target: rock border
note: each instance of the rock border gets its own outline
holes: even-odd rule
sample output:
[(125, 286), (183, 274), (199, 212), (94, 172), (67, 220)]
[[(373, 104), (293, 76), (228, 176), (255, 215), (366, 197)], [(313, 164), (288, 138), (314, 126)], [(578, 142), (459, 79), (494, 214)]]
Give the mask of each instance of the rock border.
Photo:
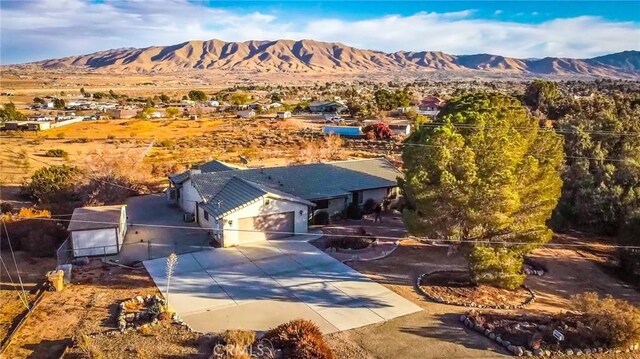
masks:
[[(118, 304), (116, 320), (119, 332), (123, 332), (137, 330), (153, 326), (159, 324), (158, 316), (164, 312), (164, 308), (166, 304), (165, 299), (157, 295), (147, 295), (146, 297), (138, 296), (128, 300), (123, 301)], [(157, 309), (150, 308), (145, 310), (134, 313), (126, 313), (126, 305), (129, 304), (144, 304), (150, 306), (155, 306)], [(184, 326), (191, 331), (194, 330), (180, 318), (177, 313), (172, 313), (172, 323)], [(136, 321), (140, 320), (144, 316), (149, 316), (149, 322), (147, 323), (137, 324)]]
[(500, 335), (483, 326), (473, 322), (473, 320), (466, 314), (462, 314), (459, 319), (462, 324), (468, 328), (477, 332), (496, 342), (499, 345), (503, 347), (511, 354), (515, 356), (535, 356), (539, 357), (550, 356), (568, 356), (573, 355), (577, 356), (601, 353), (620, 353), (624, 352), (629, 353), (635, 351), (640, 351), (640, 343), (633, 344), (628, 349), (612, 349), (605, 347), (579, 348), (568, 348), (563, 350), (553, 351), (540, 349), (530, 350), (522, 346), (518, 346), (514, 345), (508, 341), (501, 338)]
[(468, 273), (468, 271), (458, 270), (442, 270), (440, 271), (433, 271), (428, 273), (424, 273), (417, 277), (415, 285), (418, 292), (430, 300), (438, 303), (459, 306), (463, 307), (495, 309), (503, 309), (507, 310), (514, 309), (521, 309), (535, 302), (537, 296), (530, 288), (523, 284), (521, 287), (527, 291), (530, 295), (530, 296), (524, 303), (516, 305), (481, 305), (474, 302), (469, 303), (460, 301), (454, 301), (446, 300), (440, 297), (429, 294), (421, 287), (421, 283), (424, 277), (439, 273)]

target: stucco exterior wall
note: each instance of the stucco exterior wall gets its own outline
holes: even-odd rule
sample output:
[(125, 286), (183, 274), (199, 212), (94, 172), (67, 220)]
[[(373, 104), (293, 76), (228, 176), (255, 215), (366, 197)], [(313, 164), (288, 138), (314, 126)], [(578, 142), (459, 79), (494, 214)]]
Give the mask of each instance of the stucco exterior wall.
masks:
[(106, 228), (104, 229), (100, 229), (76, 231), (72, 231), (71, 234), (73, 253), (74, 257), (89, 256), (95, 256), (107, 254), (117, 254), (122, 243), (117, 238), (118, 228)]
[[(266, 197), (261, 197), (263, 198), (237, 211), (230, 214), (223, 219), (223, 238), (221, 244), (225, 247), (240, 245), (239, 236), (239, 219), (264, 215), (287, 212), (294, 212), (294, 233), (306, 233), (308, 228), (308, 209), (307, 205), (295, 202), (275, 199)], [(266, 240), (264, 236), (256, 232), (255, 241), (261, 241)]]
[(380, 204), (387, 196), (387, 189), (385, 188), (381, 188), (379, 189), (375, 189), (362, 191), (362, 203), (359, 204), (364, 204), (368, 199), (372, 199), (374, 200), (376, 204)]
[(193, 185), (191, 179), (184, 181), (180, 190), (180, 197), (178, 201), (178, 205), (186, 212), (195, 213), (196, 203), (202, 201), (202, 199)]

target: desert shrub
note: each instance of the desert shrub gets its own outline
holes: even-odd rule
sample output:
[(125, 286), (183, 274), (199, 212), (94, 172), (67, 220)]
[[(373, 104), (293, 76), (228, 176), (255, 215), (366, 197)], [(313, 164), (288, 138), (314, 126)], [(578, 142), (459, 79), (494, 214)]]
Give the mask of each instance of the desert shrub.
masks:
[[(41, 257), (52, 256), (59, 245), (69, 234), (63, 226), (55, 222), (34, 219), (39, 217), (50, 218), (50, 212), (45, 210), (39, 210), (32, 208), (23, 208), (16, 214), (10, 214), (5, 216), (5, 223), (8, 236), (11, 240), (11, 244), (14, 250), (22, 249), (28, 252), (35, 257)], [(6, 236), (0, 236), (0, 248), (4, 249), (9, 247)]]
[(329, 216), (328, 212), (324, 211), (320, 211), (316, 212), (313, 218), (313, 224), (318, 225), (328, 225), (329, 223)]
[(307, 320), (297, 319), (283, 324), (266, 332), (264, 338), (269, 340), (273, 344), (275, 348), (282, 349), (284, 358), (295, 359), (333, 359), (333, 354), (325, 342), (320, 329), (312, 322)]
[(98, 345), (94, 342), (92, 338), (87, 335), (81, 334), (76, 340), (76, 345), (80, 352), (86, 357), (90, 359), (100, 359), (104, 358), (104, 354)]
[(157, 147), (169, 148), (173, 148), (175, 146), (175, 142), (170, 139), (164, 139), (156, 142), (155, 145)]
[(28, 197), (43, 202), (53, 202), (61, 200), (66, 201), (73, 198), (73, 189), (77, 184), (80, 171), (75, 167), (64, 165), (39, 168), (32, 176), (29, 183), (22, 187), (22, 193)]
[(362, 129), (363, 133), (367, 134), (367, 138), (370, 139), (386, 140), (391, 138), (392, 132), (389, 127), (387, 123), (378, 123), (366, 126)]
[(347, 218), (355, 220), (359, 220), (362, 219), (363, 215), (362, 211), (360, 207), (357, 203), (353, 202), (346, 208), (345, 212)]
[(471, 276), (472, 280), (477, 283), (490, 285), (506, 289), (513, 290), (522, 285), (526, 276), (521, 273), (523, 262), (522, 256), (518, 253), (505, 248), (497, 248), (481, 245), (476, 245), (471, 251), (469, 255), (469, 261)]
[(362, 208), (364, 214), (369, 214), (373, 213), (377, 205), (377, 204), (374, 200), (370, 198), (365, 201)]
[(614, 298), (608, 295), (601, 299), (597, 293), (591, 292), (587, 292), (578, 295), (572, 296), (570, 303), (570, 308), (575, 311), (582, 313), (586, 325), (591, 328), (594, 335), (614, 347), (626, 346), (640, 341), (640, 309), (626, 301)]
[(233, 345), (238, 346), (242, 348), (246, 348), (252, 345), (256, 339), (254, 331), (246, 330), (226, 330), (222, 336), (223, 341), (228, 345)]
[(49, 149), (45, 154), (46, 157), (67, 157), (68, 155), (68, 154), (65, 150), (61, 149)]
[(367, 248), (372, 242), (372, 239), (365, 238), (359, 237), (333, 237), (328, 239), (327, 243), (327, 247), (331, 248), (340, 249), (354, 249), (354, 250)]
[(9, 213), (13, 211), (13, 205), (10, 203), (6, 202), (2, 202), (1, 204), (0, 202), (0, 214), (5, 213)]

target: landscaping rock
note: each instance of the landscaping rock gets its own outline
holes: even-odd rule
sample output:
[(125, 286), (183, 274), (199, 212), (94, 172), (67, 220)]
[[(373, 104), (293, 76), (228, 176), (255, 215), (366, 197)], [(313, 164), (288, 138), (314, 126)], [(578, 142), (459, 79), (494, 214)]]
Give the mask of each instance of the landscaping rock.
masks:
[(537, 349), (533, 350), (533, 355), (536, 356), (544, 356), (545, 354), (543, 350), (541, 349)]
[(490, 339), (495, 340), (496, 338), (496, 337), (495, 333), (491, 332), (490, 332), (488, 336)]
[(583, 355), (583, 353), (581, 349), (576, 349), (578, 348), (574, 349), (573, 350), (575, 355), (579, 356)]
[(464, 322), (467, 318), (464, 314), (460, 316), (459, 320), (464, 323)]
[(583, 350), (584, 354), (588, 355), (592, 353), (592, 350), (588, 348), (587, 348)]
[(142, 296), (137, 296), (133, 299), (135, 299), (136, 303), (141, 304), (145, 303), (144, 302), (144, 300)]
[(526, 350), (524, 350), (524, 356), (530, 357), (534, 355), (533, 354), (532, 351)]
[(565, 355), (573, 355), (574, 353), (575, 352), (571, 349), (569, 348), (565, 350)]
[(503, 346), (508, 347), (511, 345), (511, 342), (506, 340), (503, 340), (502, 343)]
[(516, 348), (514, 354), (518, 356), (520, 356), (524, 355), (524, 348), (520, 346), (516, 346)]

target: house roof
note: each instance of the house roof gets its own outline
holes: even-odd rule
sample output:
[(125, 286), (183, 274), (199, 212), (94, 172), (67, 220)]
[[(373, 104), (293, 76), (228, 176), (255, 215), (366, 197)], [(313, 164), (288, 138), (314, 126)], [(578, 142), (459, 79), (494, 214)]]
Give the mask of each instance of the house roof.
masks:
[[(224, 182), (219, 178), (213, 181), (206, 179), (200, 181), (194, 178), (193, 182), (197, 189), (202, 195), (204, 192), (203, 198), (205, 202), (202, 206), (205, 210), (217, 218), (223, 217), (225, 215), (256, 201), (268, 193), (250, 184), (246, 181), (236, 177), (233, 177)], [(213, 194), (211, 193), (217, 189), (217, 193)]]
[(201, 174), (199, 175), (194, 175), (192, 179), (194, 186), (203, 198), (202, 208), (217, 218), (220, 218), (258, 200), (264, 196), (269, 196), (313, 206), (314, 204), (281, 191), (270, 188), (233, 176), (229, 178), (226, 176), (209, 176)]
[[(223, 171), (227, 171), (237, 169), (221, 161), (214, 160), (209, 162), (202, 164), (199, 169), (202, 173), (206, 173)], [(175, 184), (179, 184), (189, 179), (191, 175), (191, 170), (186, 171), (181, 173), (169, 175), (169, 179)]]
[(226, 171), (197, 174), (191, 176), (194, 184), (204, 198), (215, 195), (221, 187), (234, 176), (250, 182), (264, 191), (273, 193), (278, 192), (287, 194), (293, 198), (302, 199), (308, 201), (327, 198), (346, 196), (349, 192), (369, 189), (390, 187), (397, 186), (397, 178), (403, 175), (390, 162), (383, 158), (370, 159), (276, 167)]
[(214, 172), (223, 171), (234, 170), (235, 168), (228, 165), (223, 162), (215, 160), (208, 162), (200, 166), (200, 170), (203, 172)]
[(91, 230), (96, 229), (115, 228), (119, 227), (121, 218), (121, 212), (123, 207), (127, 205), (113, 205), (111, 206), (83, 207), (74, 209), (72, 216), (67, 229), (70, 231)]

